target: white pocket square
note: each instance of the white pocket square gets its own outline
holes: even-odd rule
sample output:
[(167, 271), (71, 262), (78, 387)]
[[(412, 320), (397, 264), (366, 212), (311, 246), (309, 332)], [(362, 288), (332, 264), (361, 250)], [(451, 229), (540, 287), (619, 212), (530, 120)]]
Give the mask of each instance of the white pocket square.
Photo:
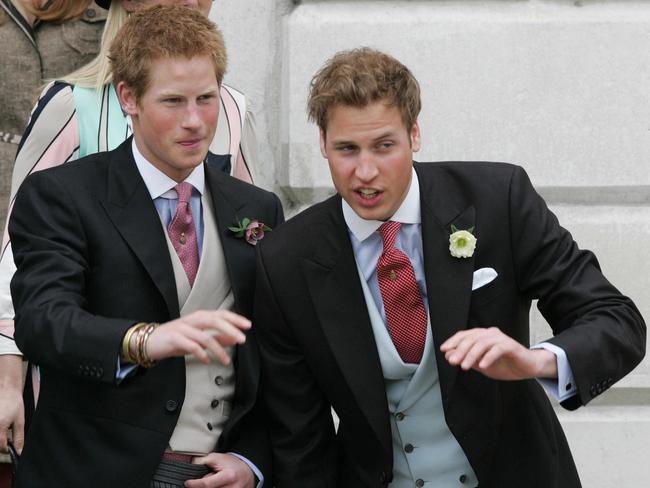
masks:
[(472, 291), (482, 287), (493, 281), (498, 275), (496, 271), (492, 268), (483, 268), (476, 270), (473, 274)]

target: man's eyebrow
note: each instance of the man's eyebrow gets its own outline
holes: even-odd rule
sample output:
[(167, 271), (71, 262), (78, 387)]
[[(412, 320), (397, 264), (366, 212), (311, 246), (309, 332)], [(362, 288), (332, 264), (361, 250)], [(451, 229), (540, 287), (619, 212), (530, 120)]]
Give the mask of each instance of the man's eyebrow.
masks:
[(340, 146), (343, 145), (356, 145), (356, 143), (350, 140), (338, 139), (339, 140), (335, 140), (331, 141), (332, 145)]
[[(388, 138), (394, 137), (395, 131), (389, 130), (372, 139), (373, 143), (383, 139)], [(341, 139), (331, 140), (331, 145), (357, 145), (357, 143), (351, 140)]]

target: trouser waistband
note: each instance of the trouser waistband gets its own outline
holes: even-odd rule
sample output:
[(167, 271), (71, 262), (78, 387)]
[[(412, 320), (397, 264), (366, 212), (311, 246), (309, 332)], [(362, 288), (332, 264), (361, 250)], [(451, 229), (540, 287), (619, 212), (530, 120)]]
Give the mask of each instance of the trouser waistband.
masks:
[(190, 464), (194, 457), (187, 455), (172, 453), (165, 453), (153, 476), (150, 488), (183, 488), (186, 480), (200, 479), (211, 471), (206, 465), (196, 464)]

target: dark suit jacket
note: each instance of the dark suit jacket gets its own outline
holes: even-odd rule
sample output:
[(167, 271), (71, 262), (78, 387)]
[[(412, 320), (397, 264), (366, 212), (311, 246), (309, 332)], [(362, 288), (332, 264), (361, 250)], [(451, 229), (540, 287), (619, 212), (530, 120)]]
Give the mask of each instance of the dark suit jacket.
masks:
[[(424, 261), (434, 343), (438, 346), (457, 331), (472, 327), (496, 326), (523, 344), (529, 345), (529, 309), (532, 299), (539, 298), (539, 308), (552, 327), (555, 337), (549, 340), (566, 350), (580, 393), (563, 404), (571, 409), (584, 405), (631, 370), (645, 353), (645, 325), (635, 306), (604, 279), (593, 253), (580, 250), (534, 190), (522, 168), (506, 164), (484, 163), (415, 164), (420, 184)], [(254, 316), (262, 358), (262, 397), (269, 410), (276, 487), (333, 487), (386, 486), (392, 478), (392, 453), (391, 434), (383, 376), (339, 196), (334, 196), (290, 220), (260, 246)], [(435, 351), (446, 420), (473, 467), (483, 488), (569, 488), (581, 486), (563, 433), (545, 393), (535, 380), (506, 382), (492, 380), (474, 371), (463, 372), (449, 365), (439, 350)], [(448, 250), (452, 223), (458, 230), (471, 228), (478, 241), (473, 258), (453, 258)], [(493, 282), (471, 293), (473, 270), (491, 266), (500, 274)], [(341, 419), (336, 435), (330, 415), (330, 405)]]
[[(172, 265), (159, 217), (131, 154), (131, 138), (114, 151), (92, 155), (75, 162), (31, 175), (20, 189), (9, 226), (17, 269), (11, 285), (16, 312), (16, 342), (27, 357), (41, 368), (41, 392), (17, 475), (17, 487), (147, 487), (179, 417), (185, 394), (185, 366), (183, 357), (164, 360), (116, 385), (115, 376), (122, 338), (128, 328), (139, 321), (165, 322), (180, 316)], [(254, 248), (227, 229), (243, 218), (256, 218), (274, 228), (283, 220), (281, 205), (275, 195), (233, 178), (214, 168), (226, 157), (214, 157), (205, 165), (206, 183), (211, 192), (219, 233), (234, 294), (236, 312), (251, 316), (255, 267)], [(247, 457), (268, 475), (270, 464), (266, 431), (255, 404), (259, 380), (259, 355), (254, 334), (249, 333), (247, 342), (236, 349), (236, 382), (233, 411), (214, 450), (237, 452)]]

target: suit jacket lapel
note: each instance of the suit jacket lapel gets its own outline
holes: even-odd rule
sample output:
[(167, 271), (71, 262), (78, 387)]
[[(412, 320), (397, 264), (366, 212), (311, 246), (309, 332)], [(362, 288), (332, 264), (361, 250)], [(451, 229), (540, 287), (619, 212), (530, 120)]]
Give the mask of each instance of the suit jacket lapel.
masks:
[(109, 168), (107, 199), (101, 202), (113, 224), (141, 262), (165, 300), (170, 318), (179, 317), (179, 307), (171, 260), (167, 248), (164, 232), (161, 225), (159, 216), (150, 195), (133, 159), (131, 148), (131, 138), (129, 138), (114, 151), (107, 154), (112, 158)]
[(231, 179), (221, 169), (222, 158), (227, 160), (229, 156), (221, 156), (211, 155), (210, 161), (205, 165), (206, 175), (206, 182), (209, 187), (215, 213), (218, 234), (220, 239), (235, 300), (235, 306), (238, 312), (250, 318), (252, 310), (252, 295), (248, 281), (238, 278), (251, 276), (255, 265), (255, 258), (254, 247), (248, 244), (242, 239), (234, 238), (232, 232), (227, 228), (236, 225), (243, 217), (256, 218), (255, 210), (251, 210), (248, 216), (246, 208), (249, 203), (233, 186)]
[(319, 229), (317, 249), (313, 259), (304, 259), (300, 264), (305, 276), (314, 307), (326, 338), (344, 376), (360, 408), (364, 413), (386, 451), (391, 452), (391, 436), (384, 382), (377, 350), (349, 237), (342, 213), (340, 197), (336, 196), (324, 203), (328, 208), (322, 221), (314, 226)]
[[(474, 258), (456, 258), (451, 256), (449, 249), (449, 237), (452, 225), (461, 230), (466, 230), (475, 226), (475, 208), (466, 202), (452, 181), (445, 181), (442, 172), (436, 172), (435, 178), (416, 163), (416, 169), (420, 183), (423, 250), (429, 307), (442, 395), (446, 406), (450, 399), (458, 368), (450, 366), (438, 347), (455, 333), (466, 328), (470, 303), (474, 264)], [(477, 236), (477, 228), (473, 232)]]

